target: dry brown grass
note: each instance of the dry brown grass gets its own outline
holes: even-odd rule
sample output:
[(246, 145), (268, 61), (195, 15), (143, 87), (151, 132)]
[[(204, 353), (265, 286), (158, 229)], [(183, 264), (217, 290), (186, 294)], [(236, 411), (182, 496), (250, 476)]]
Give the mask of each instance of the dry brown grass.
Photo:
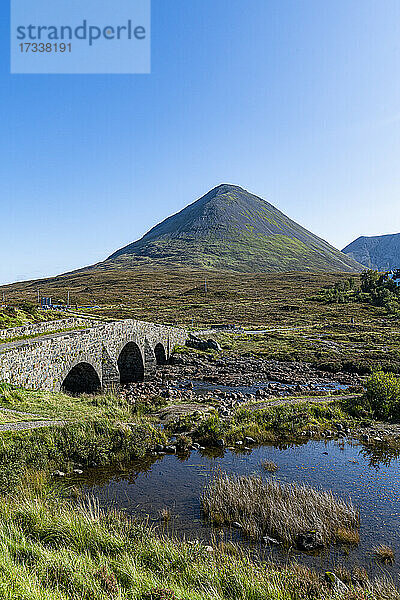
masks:
[[(310, 321), (308, 303), (303, 300), (316, 293), (325, 285), (333, 285), (347, 276), (340, 274), (286, 273), (240, 273), (194, 269), (155, 267), (133, 265), (128, 268), (105, 269), (100, 267), (51, 278), (40, 282), (41, 289), (58, 301), (66, 301), (69, 290), (71, 302), (86, 305), (102, 305), (104, 310), (96, 310), (94, 314), (118, 318), (131, 318), (170, 323), (203, 325), (221, 322), (263, 326), (266, 322), (288, 326), (288, 323), (299, 324)], [(36, 302), (38, 282), (21, 282), (0, 287), (0, 293), (4, 292), (10, 302), (17, 300), (28, 300)], [(316, 310), (331, 313), (333, 309), (315, 302)], [(208, 291), (205, 295), (204, 284), (206, 277)], [(347, 305), (341, 305), (341, 315), (345, 311)]]
[(275, 473), (278, 469), (279, 468), (277, 464), (272, 461), (268, 460), (265, 460), (261, 463), (264, 470), (271, 473)]
[(374, 548), (374, 555), (376, 559), (380, 561), (386, 565), (390, 565), (394, 564), (395, 560), (395, 556), (394, 552), (392, 548), (384, 544), (380, 544), (380, 545)]
[(273, 480), (265, 481), (260, 477), (219, 474), (207, 486), (202, 497), (202, 503), (205, 514), (213, 523), (215, 515), (219, 523), (231, 524), (237, 521), (241, 525), (245, 534), (254, 539), (261, 539), (263, 535), (268, 534), (288, 545), (296, 545), (298, 536), (310, 532), (316, 532), (324, 545), (335, 539), (338, 528), (354, 530), (359, 526), (359, 514), (351, 503), (335, 497), (332, 492), (321, 491), (302, 485), (295, 484), (285, 485)]
[(160, 516), (161, 520), (165, 522), (165, 523), (169, 522), (172, 518), (172, 512), (170, 508), (169, 507), (165, 507), (160, 510)]
[(346, 527), (340, 527), (336, 533), (336, 541), (343, 544), (352, 545), (358, 545), (360, 541), (360, 536), (358, 531), (354, 529), (344, 528)]

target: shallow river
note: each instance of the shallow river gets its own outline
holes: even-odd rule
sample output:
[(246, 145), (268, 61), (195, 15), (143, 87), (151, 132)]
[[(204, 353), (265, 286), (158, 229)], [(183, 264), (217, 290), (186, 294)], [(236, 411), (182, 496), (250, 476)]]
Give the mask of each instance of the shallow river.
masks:
[[(184, 458), (171, 455), (152, 457), (127, 465), (122, 469), (98, 468), (90, 469), (80, 476), (69, 477), (66, 484), (82, 486), (84, 491), (97, 497), (102, 507), (116, 507), (130, 514), (148, 518), (163, 527), (159, 512), (167, 506), (172, 512), (172, 518), (166, 527), (168, 533), (191, 539), (203, 539), (210, 542), (215, 535), (220, 539), (222, 530), (226, 539), (245, 544), (239, 531), (230, 528), (212, 529), (202, 516), (200, 498), (205, 484), (217, 469), (230, 473), (247, 474), (256, 473), (266, 478), (273, 477), (286, 482), (302, 482), (324, 489), (331, 489), (337, 494), (346, 498), (351, 497), (361, 514), (360, 545), (347, 553), (341, 546), (334, 546), (316, 556), (312, 556), (292, 551), (291, 555), (309, 565), (324, 569), (341, 563), (349, 567), (358, 564), (376, 572), (381, 571), (373, 559), (371, 552), (373, 546), (383, 543), (392, 546), (396, 553), (397, 563), (384, 569), (399, 583), (400, 559), (400, 459), (378, 448), (374, 455), (368, 454), (363, 446), (341, 441), (312, 441), (302, 445), (286, 447), (262, 446), (245, 453), (226, 450), (218, 454), (193, 452)], [(278, 560), (287, 560), (287, 554), (277, 548), (253, 544), (250, 549)], [(266, 473), (260, 463), (266, 459), (274, 461), (280, 469), (273, 475)]]

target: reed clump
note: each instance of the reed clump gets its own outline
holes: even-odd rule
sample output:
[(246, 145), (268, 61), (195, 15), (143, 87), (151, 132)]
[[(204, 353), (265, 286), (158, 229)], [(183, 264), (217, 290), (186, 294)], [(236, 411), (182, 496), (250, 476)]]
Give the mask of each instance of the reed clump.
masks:
[(343, 544), (350, 545), (358, 545), (360, 541), (360, 536), (358, 531), (354, 529), (350, 529), (345, 527), (340, 527), (336, 533), (336, 541)]
[(351, 502), (335, 497), (331, 491), (322, 491), (303, 485), (293, 484), (285, 484), (272, 480), (264, 481), (260, 476), (241, 476), (221, 473), (216, 475), (206, 488), (202, 497), (202, 504), (206, 517), (213, 521), (215, 515), (226, 524), (239, 524), (243, 532), (252, 539), (260, 539), (267, 534), (287, 545), (301, 547), (303, 538), (311, 539), (310, 546), (325, 546), (335, 539), (339, 529), (356, 530), (359, 526), (359, 514)]
[(271, 473), (275, 473), (278, 469), (278, 466), (273, 461), (267, 460), (265, 460), (261, 463), (264, 470)]
[(393, 565), (395, 561), (395, 555), (393, 549), (389, 546), (384, 544), (380, 544), (380, 545), (374, 548), (374, 555), (376, 559), (380, 561), (386, 565)]
[(168, 507), (163, 507), (160, 511), (160, 516), (161, 520), (167, 523), (172, 519), (172, 512), (170, 508)]

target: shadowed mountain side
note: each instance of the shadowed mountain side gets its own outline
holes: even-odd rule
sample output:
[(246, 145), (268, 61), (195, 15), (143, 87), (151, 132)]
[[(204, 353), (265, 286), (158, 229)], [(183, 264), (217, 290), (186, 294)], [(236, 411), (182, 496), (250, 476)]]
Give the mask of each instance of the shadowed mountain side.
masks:
[(400, 233), (394, 234), (370, 237), (362, 236), (360, 237), (344, 248), (343, 252), (366, 267), (383, 271), (400, 268)]

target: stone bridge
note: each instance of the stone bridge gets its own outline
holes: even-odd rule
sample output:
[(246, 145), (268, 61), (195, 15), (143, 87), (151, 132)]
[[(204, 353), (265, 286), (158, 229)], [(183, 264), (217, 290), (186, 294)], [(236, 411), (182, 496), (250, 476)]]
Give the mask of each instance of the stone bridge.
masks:
[[(183, 329), (130, 320), (107, 323), (98, 322), (85, 329), (44, 335), (40, 337), (0, 344), (0, 381), (33, 389), (42, 389), (52, 391), (64, 390), (72, 394), (87, 393), (94, 393), (128, 383), (144, 381), (151, 378), (154, 374), (157, 364), (163, 364), (169, 357), (175, 345), (185, 343), (188, 333)], [(54, 332), (61, 328), (54, 323)]]

